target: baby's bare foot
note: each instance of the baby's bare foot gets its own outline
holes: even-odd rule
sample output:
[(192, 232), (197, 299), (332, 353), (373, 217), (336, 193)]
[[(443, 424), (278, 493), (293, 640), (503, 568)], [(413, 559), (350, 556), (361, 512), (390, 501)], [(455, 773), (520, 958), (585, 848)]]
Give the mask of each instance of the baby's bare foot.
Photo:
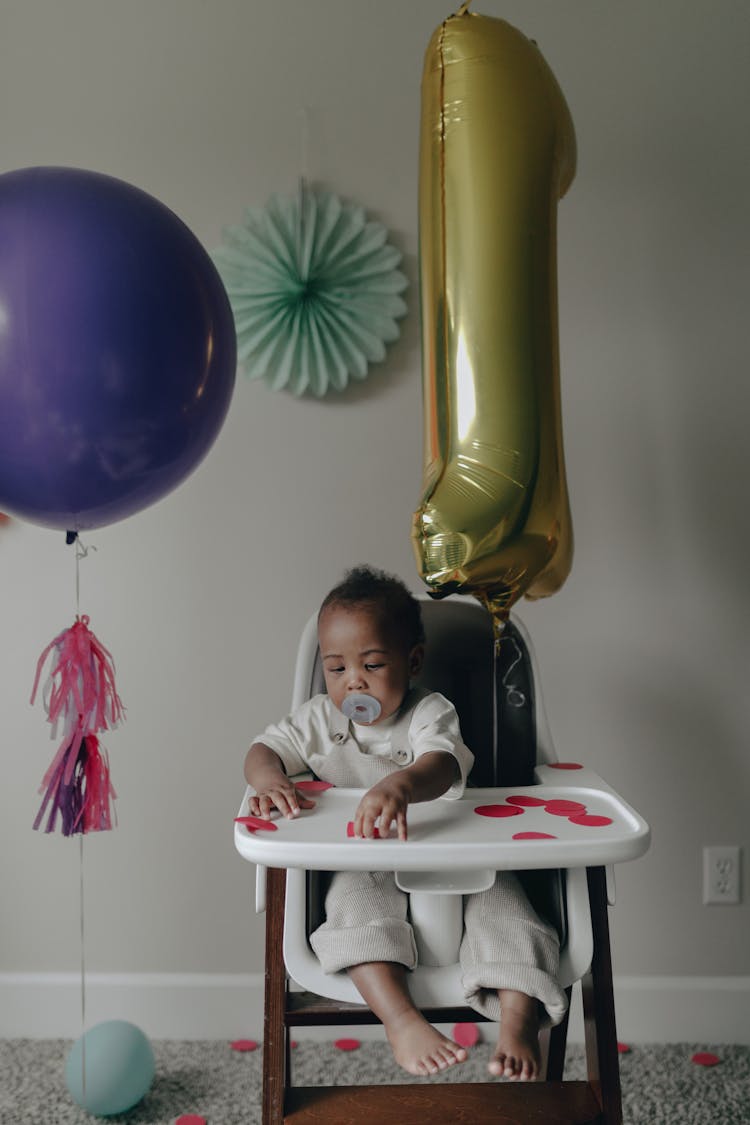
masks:
[(498, 1044), (488, 1064), (488, 1070), (492, 1075), (513, 1080), (530, 1081), (538, 1078), (541, 1064), (538, 1037), (538, 1019), (505, 1010), (502, 1014)]
[(410, 1010), (389, 1021), (385, 1028), (396, 1062), (409, 1073), (416, 1076), (434, 1075), (465, 1060), (468, 1056), (466, 1050), (441, 1034), (425, 1020), (418, 1011)]

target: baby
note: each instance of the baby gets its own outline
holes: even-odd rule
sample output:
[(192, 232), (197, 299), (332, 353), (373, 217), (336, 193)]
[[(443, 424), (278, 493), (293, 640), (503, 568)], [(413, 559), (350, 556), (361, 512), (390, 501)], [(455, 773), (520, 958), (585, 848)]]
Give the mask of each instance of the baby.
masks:
[[(462, 796), (474, 758), (462, 741), (456, 711), (445, 697), (410, 686), (424, 659), (424, 634), (419, 603), (397, 578), (363, 567), (350, 571), (323, 601), (318, 618), (318, 635), (327, 692), (306, 702), (282, 722), (268, 727), (249, 748), (244, 773), (255, 794), (250, 800), (250, 813), (269, 819), (274, 808), (290, 819), (315, 805), (290, 778), (308, 770), (337, 786), (368, 788), (353, 817), (356, 837), (388, 836), (393, 825), (400, 840), (408, 839), (407, 810), (410, 803)], [(559, 951), (557, 933), (537, 916), (512, 872), (499, 872), (491, 889), (464, 897), (464, 932), (459, 955), (466, 1001), (500, 1025), (498, 1042), (488, 1066), (492, 1075), (524, 1080), (537, 1078), (540, 1065), (538, 1034), (541, 1019), (560, 1022), (568, 1002), (556, 979)], [(325, 902), (326, 920), (309, 938), (326, 973), (346, 969), (362, 997), (383, 1023), (397, 1063), (413, 1075), (435, 1074), (466, 1059), (466, 1051), (429, 1024), (411, 1000), (406, 974), (416, 966), (416, 948), (408, 916), (408, 895), (398, 889), (392, 872), (342, 872), (333, 874)]]

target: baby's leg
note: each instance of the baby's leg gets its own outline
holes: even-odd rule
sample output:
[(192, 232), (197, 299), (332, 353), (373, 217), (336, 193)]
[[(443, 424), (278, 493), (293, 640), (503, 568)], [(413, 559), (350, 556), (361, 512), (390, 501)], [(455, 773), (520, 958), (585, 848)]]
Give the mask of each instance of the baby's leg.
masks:
[(466, 1059), (466, 1051), (441, 1035), (428, 1023), (414, 1005), (408, 990), (406, 972), (416, 966), (416, 949), (412, 929), (407, 918), (408, 898), (396, 885), (391, 872), (340, 872), (333, 877), (326, 899), (326, 921), (309, 938), (325, 972), (331, 973), (346, 969), (363, 999), (383, 1023), (397, 1062), (412, 1074), (423, 1076), (436, 1073)]
[(500, 1022), (499, 1041), (488, 1068), (493, 1075), (526, 1080), (538, 1077), (540, 1066), (538, 1035), (541, 1017), (555, 1024), (564, 1016), (568, 1001), (558, 982), (559, 944), (556, 931), (536, 914), (515, 875), (509, 872), (501, 872), (490, 890), (466, 897), (464, 907), (465, 931), (460, 953), (464, 987), (469, 1004), (489, 1018)]
[(539, 1004), (536, 999), (518, 991), (502, 988), (498, 993), (500, 1008), (500, 1026), (498, 1042), (488, 1065), (491, 1074), (509, 1079), (532, 1080), (538, 1078), (540, 1069), (539, 1032)]
[(409, 994), (405, 966), (392, 962), (372, 962), (350, 967), (349, 973), (361, 996), (383, 1024), (396, 1061), (406, 1071), (417, 1076), (435, 1074), (467, 1059), (466, 1050), (441, 1034), (428, 1022), (415, 1006)]
[(334, 973), (367, 962), (396, 962), (411, 970), (415, 967), (417, 954), (412, 928), (408, 920), (408, 898), (397, 886), (392, 872), (372, 872), (346, 871), (333, 874), (325, 902), (325, 921), (310, 936), (310, 943), (326, 973)]

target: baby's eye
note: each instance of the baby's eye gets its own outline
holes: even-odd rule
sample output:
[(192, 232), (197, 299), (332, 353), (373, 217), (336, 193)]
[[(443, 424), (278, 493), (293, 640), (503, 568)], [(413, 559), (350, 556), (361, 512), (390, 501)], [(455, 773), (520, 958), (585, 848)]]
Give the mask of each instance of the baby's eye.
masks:
[(377, 670), (385, 666), (383, 663), (370, 663), (365, 665), (366, 671), (371, 672)]
[(325, 669), (328, 674), (341, 674), (344, 670), (343, 666), (329, 667)]

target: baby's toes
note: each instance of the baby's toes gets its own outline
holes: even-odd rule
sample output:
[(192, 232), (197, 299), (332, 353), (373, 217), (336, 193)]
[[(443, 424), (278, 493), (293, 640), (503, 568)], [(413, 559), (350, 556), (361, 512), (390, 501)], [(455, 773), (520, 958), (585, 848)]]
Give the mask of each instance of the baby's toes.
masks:
[(408, 1071), (418, 1077), (428, 1077), (432, 1072), (426, 1062), (421, 1059), (417, 1059), (410, 1065), (404, 1066)]
[(523, 1081), (533, 1081), (537, 1076), (537, 1067), (532, 1059), (525, 1060), (521, 1069), (520, 1078)]
[(488, 1069), (491, 1074), (499, 1077), (503, 1076), (505, 1068), (505, 1054), (493, 1056), (488, 1063)]
[(461, 1060), (454, 1051), (451, 1050), (450, 1047), (440, 1048), (439, 1055), (442, 1069), (456, 1065)]
[(508, 1056), (506, 1059), (504, 1074), (506, 1078), (513, 1079), (518, 1079), (521, 1075), (521, 1067), (520, 1060), (513, 1056)]

